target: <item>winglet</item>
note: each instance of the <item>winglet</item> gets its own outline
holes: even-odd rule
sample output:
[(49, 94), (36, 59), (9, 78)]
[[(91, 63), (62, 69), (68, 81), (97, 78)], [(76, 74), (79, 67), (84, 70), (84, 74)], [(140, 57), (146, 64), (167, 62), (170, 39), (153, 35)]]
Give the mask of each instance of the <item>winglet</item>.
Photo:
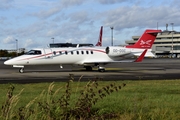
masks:
[(134, 62), (141, 62), (143, 60), (145, 55), (147, 51), (147, 50), (146, 48), (143, 52)]
[(99, 38), (97, 43), (96, 46), (102, 46), (102, 38), (103, 26), (101, 26), (100, 33), (99, 34)]

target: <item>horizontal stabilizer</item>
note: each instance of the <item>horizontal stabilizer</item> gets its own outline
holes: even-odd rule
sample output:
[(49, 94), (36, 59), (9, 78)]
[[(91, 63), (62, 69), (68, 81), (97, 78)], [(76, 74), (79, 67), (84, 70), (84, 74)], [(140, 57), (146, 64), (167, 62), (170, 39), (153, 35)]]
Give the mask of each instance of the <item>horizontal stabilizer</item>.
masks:
[(147, 51), (147, 49), (145, 50), (144, 51), (134, 62), (141, 62), (144, 58), (145, 55)]

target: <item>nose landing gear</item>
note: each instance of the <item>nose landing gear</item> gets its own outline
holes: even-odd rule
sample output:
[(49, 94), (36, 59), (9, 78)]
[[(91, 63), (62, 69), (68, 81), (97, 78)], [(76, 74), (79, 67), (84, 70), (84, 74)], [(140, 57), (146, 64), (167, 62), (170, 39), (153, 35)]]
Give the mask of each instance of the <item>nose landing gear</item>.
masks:
[(19, 71), (19, 73), (24, 73), (24, 68), (20, 68)]

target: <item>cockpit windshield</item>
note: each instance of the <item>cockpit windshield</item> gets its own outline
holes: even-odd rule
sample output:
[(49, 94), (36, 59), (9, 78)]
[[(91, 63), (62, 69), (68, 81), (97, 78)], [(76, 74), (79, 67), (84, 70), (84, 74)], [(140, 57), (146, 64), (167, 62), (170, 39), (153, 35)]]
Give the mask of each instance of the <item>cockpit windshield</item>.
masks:
[(39, 55), (43, 53), (39, 50), (30, 50), (30, 51), (25, 54), (28, 55)]

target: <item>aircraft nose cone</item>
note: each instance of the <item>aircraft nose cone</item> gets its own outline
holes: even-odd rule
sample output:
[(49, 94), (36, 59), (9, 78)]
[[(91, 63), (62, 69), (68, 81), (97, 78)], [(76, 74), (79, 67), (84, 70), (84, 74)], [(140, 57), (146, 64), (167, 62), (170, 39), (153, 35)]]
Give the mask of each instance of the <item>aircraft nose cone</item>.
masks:
[(6, 65), (11, 65), (11, 60), (8, 60), (3, 63)]
[(7, 65), (8, 65), (8, 61), (5, 61), (4, 64)]

